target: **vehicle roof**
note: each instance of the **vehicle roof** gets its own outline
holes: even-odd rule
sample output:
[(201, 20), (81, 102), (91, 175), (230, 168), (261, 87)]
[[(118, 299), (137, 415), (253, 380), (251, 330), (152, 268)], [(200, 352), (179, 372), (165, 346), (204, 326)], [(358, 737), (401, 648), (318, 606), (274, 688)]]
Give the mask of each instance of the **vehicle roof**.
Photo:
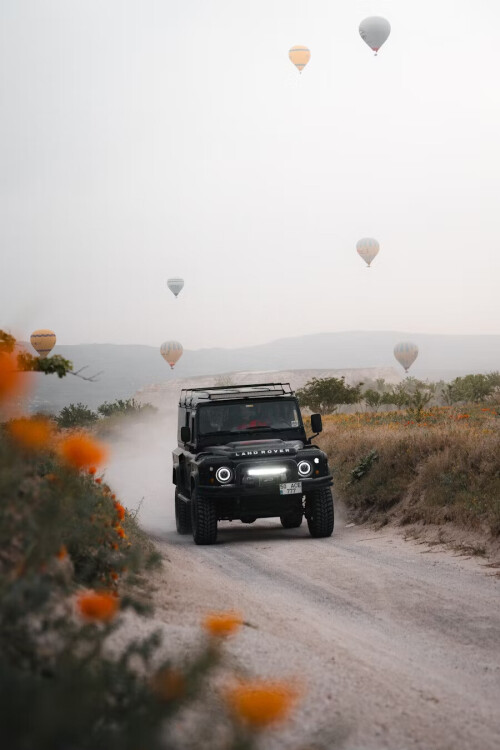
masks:
[(227, 401), (233, 401), (249, 399), (276, 397), (289, 397), (294, 395), (289, 383), (261, 383), (259, 384), (248, 384), (199, 388), (192, 388), (182, 389), (180, 397), (179, 406), (184, 407), (194, 407), (201, 403)]

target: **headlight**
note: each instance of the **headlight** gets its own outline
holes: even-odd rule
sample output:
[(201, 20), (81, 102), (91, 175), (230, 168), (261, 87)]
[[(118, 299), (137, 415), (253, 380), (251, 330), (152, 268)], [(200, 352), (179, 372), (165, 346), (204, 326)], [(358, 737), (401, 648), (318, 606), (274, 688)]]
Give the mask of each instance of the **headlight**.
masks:
[(216, 474), (216, 478), (219, 483), (223, 484), (227, 483), (231, 480), (233, 475), (231, 469), (227, 467), (223, 466), (217, 469)]
[(312, 469), (312, 468), (311, 464), (307, 461), (304, 460), (298, 463), (298, 471), (299, 475), (304, 477), (311, 473)]

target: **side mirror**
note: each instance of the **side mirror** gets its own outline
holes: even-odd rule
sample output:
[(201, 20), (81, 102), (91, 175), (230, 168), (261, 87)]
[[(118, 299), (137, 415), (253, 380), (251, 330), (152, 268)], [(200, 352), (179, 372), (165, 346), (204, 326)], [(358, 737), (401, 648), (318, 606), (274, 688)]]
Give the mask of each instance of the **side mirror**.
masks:
[(323, 428), (322, 427), (322, 419), (321, 414), (312, 414), (310, 420), (311, 418), (311, 429), (314, 434), (318, 434), (322, 432)]
[(181, 429), (181, 441), (184, 443), (189, 443), (191, 438), (191, 434), (190, 427), (188, 426), (182, 426)]

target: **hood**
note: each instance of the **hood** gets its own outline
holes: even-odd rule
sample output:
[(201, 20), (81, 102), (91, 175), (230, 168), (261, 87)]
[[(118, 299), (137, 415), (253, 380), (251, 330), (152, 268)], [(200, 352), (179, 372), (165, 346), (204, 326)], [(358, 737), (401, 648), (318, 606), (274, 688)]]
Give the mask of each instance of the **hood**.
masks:
[(271, 439), (267, 440), (259, 439), (255, 440), (231, 442), (225, 445), (219, 445), (207, 447), (204, 451), (214, 455), (224, 456), (232, 459), (247, 458), (254, 458), (262, 456), (273, 456), (294, 455), (305, 446), (302, 441), (294, 440), (286, 441), (278, 439)]

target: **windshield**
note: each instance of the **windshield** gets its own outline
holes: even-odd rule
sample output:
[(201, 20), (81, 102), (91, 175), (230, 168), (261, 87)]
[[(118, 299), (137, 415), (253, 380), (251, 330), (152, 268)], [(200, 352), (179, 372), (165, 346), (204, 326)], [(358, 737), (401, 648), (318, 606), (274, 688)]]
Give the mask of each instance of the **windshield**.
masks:
[(299, 428), (301, 424), (297, 404), (291, 400), (244, 403), (229, 403), (203, 406), (199, 411), (199, 434), (203, 435), (223, 433), (235, 433), (258, 430), (282, 430)]

